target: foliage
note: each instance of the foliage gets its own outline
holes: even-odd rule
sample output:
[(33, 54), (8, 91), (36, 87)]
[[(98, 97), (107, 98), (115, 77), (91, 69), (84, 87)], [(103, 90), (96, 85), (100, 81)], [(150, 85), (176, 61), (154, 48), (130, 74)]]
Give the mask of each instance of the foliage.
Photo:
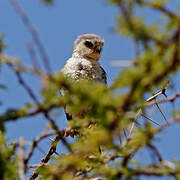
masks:
[(15, 152), (16, 144), (10, 144), (8, 145), (6, 141), (7, 141), (4, 137), (3, 133), (0, 133), (0, 150), (1, 148), (0, 155), (0, 179), (5, 179), (9, 180), (10, 179), (14, 179), (18, 177), (18, 173), (17, 172), (18, 168), (17, 163), (17, 158)]
[(4, 47), (5, 49), (5, 45), (3, 43), (3, 39), (4, 35), (0, 35), (0, 52), (1, 54)]
[[(168, 162), (163, 159), (154, 143), (156, 140), (156, 135), (169, 125), (180, 122), (180, 117), (178, 113), (174, 116), (173, 120), (160, 125), (159, 127), (155, 126), (149, 122), (142, 124), (136, 128), (126, 137), (127, 130), (131, 126), (137, 123), (140, 115), (145, 116), (146, 109), (154, 104), (158, 106), (156, 100), (156, 95), (164, 94), (168, 79), (178, 71), (180, 66), (180, 18), (178, 13), (169, 10), (166, 5), (167, 1), (119, 0), (111, 0), (110, 3), (119, 8), (120, 12), (117, 18), (117, 33), (131, 38), (135, 45), (136, 51), (134, 66), (126, 69), (119, 73), (112, 85), (108, 87), (104, 85), (85, 80), (75, 83), (65, 77), (61, 73), (53, 74), (47, 66), (47, 73), (39, 69), (24, 66), (22, 62), (16, 59), (7, 56), (1, 53), (0, 58), (3, 66), (6, 65), (14, 72), (21, 86), (23, 86), (34, 103), (29, 102), (20, 108), (14, 109), (9, 109), (0, 115), (1, 125), (1, 130), (4, 131), (4, 124), (10, 121), (20, 120), (22, 118), (33, 117), (41, 113), (48, 121), (50, 126), (48, 132), (44, 132), (32, 142), (29, 151), (24, 157), (24, 173), (28, 172), (29, 161), (33, 154), (38, 142), (49, 135), (56, 134), (56, 135), (47, 154), (41, 161), (29, 178), (34, 180), (39, 174), (40, 179), (61, 179), (65, 180), (78, 179), (92, 179), (97, 177), (107, 179), (133, 179), (140, 176), (172, 176), (178, 179), (180, 175), (180, 161)], [(69, 109), (72, 114), (79, 114), (86, 112), (84, 118), (76, 117), (68, 125), (76, 129), (77, 133), (77, 137), (70, 145), (64, 137), (64, 130), (59, 130), (52, 114), (54, 109), (62, 108), (68, 103)], [(0, 143), (2, 151), (0, 152), (1, 160), (1, 167), (8, 167), (3, 171), (6, 177), (8, 171), (14, 174), (8, 179), (14, 179), (16, 175), (16, 158), (12, 159), (12, 152), (11, 145), (5, 145), (5, 141), (1, 133)], [(22, 74), (31, 73), (41, 79), (42, 85), (41, 96), (41, 100), (38, 99), (29, 85), (23, 78)], [(159, 161), (155, 164), (144, 164), (139, 161), (135, 161), (134, 156), (141, 150), (146, 148), (150, 148)], [(151, 24), (147, 23), (147, 19), (137, 15), (136, 10), (141, 11), (145, 8), (160, 12), (163, 17), (162, 23), (155, 22)], [(67, 148), (69, 153), (55, 156), (57, 144), (60, 140)], [(165, 99), (160, 99), (159, 102), (174, 102), (180, 95), (178, 95)], [(154, 93), (159, 89), (161, 90), (150, 100), (146, 101), (145, 96), (148, 93)], [(62, 88), (67, 91), (66, 96), (59, 96), (57, 92)], [(43, 55), (42, 59), (45, 65), (48, 66)], [(126, 89), (125, 93), (120, 93), (122, 89)], [(24, 148), (17, 143), (21, 150)], [(48, 163), (51, 158), (53, 160)]]

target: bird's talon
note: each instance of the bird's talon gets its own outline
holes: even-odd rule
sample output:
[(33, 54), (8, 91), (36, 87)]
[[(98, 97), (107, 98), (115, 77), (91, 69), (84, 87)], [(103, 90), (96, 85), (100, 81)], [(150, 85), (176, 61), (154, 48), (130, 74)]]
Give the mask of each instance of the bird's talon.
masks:
[(73, 128), (68, 128), (65, 130), (64, 137), (65, 137), (71, 136), (73, 139), (76, 134), (76, 130)]
[(69, 136), (69, 133), (66, 129), (64, 136), (67, 137)]
[(92, 128), (92, 124), (91, 123), (88, 127), (90, 130)]
[(71, 129), (70, 131), (70, 135), (73, 139), (75, 134), (75, 129)]

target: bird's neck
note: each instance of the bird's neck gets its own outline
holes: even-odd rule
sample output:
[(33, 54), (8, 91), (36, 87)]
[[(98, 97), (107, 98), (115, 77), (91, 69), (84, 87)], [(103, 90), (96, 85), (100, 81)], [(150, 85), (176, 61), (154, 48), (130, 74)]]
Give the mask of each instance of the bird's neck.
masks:
[(72, 55), (73, 58), (83, 58), (78, 52), (74, 51)]
[(88, 57), (84, 57), (81, 55), (79, 55), (79, 53), (75, 51), (74, 51), (72, 55), (72, 58), (85, 59), (89, 61), (94, 64), (99, 64), (99, 62), (98, 61), (93, 59), (93, 58)]

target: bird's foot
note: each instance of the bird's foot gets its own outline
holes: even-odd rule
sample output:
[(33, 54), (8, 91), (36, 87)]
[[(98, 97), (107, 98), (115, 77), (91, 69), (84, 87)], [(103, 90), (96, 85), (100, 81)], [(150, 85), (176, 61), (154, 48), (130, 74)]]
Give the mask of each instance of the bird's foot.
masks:
[(65, 129), (64, 137), (65, 136), (66, 137), (71, 136), (73, 139), (74, 137), (75, 136), (77, 132), (75, 128), (74, 128), (69, 127)]
[(96, 125), (96, 123), (92, 121), (88, 124), (88, 128), (91, 129), (93, 125)]

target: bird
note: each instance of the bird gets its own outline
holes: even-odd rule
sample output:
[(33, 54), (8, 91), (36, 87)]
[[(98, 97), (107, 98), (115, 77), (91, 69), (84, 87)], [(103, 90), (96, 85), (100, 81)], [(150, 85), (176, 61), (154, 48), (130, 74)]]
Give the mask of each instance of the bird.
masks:
[[(104, 45), (104, 39), (98, 35), (94, 34), (83, 34), (79, 36), (78, 36), (76, 40), (74, 42), (72, 53), (72, 57), (67, 60), (64, 66), (61, 70), (61, 71), (66, 77), (71, 78), (74, 82), (79, 81), (83, 79), (89, 79), (95, 82), (99, 82), (105, 84), (106, 86), (107, 82), (107, 76), (105, 71), (101, 66), (99, 62), (98, 62), (101, 57), (102, 53), (102, 49)], [(69, 113), (68, 114), (68, 110), (67, 105), (65, 108), (64, 106), (67, 121), (73, 119), (73, 115)], [(69, 133), (68, 131), (65, 136), (67, 136), (71, 135), (71, 137), (74, 137), (73, 133), (73, 129), (71, 129)], [(61, 94), (63, 95), (65, 90), (61, 90)]]

